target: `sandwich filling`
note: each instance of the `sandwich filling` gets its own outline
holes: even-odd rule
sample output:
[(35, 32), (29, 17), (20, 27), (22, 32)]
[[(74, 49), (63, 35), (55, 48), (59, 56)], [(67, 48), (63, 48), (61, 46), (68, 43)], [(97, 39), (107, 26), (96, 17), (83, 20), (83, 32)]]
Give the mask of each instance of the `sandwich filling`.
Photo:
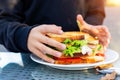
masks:
[[(90, 44), (88, 40), (73, 40), (67, 39), (62, 43), (66, 44), (66, 48), (63, 52), (65, 56), (75, 57), (74, 56), (74, 54), (79, 53), (82, 55), (87, 55), (92, 56), (90, 55), (95, 55), (96, 51), (100, 51), (102, 49), (102, 45), (98, 43), (96, 44)], [(91, 48), (91, 46), (92, 46), (92, 47)]]

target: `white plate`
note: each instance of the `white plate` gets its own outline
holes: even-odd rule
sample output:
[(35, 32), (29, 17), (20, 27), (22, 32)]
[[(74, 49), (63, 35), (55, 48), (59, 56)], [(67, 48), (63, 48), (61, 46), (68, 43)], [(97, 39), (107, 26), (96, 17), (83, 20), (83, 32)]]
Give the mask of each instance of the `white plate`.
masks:
[(66, 70), (79, 70), (93, 68), (96, 66), (102, 65), (103, 64), (107, 64), (115, 62), (119, 57), (119, 54), (113, 50), (109, 49), (107, 49), (107, 51), (105, 53), (105, 61), (96, 63), (88, 64), (74, 64), (66, 65), (54, 64), (46, 62), (42, 60), (36, 56), (32, 54), (30, 56), (32, 60), (38, 63), (49, 66), (54, 68)]

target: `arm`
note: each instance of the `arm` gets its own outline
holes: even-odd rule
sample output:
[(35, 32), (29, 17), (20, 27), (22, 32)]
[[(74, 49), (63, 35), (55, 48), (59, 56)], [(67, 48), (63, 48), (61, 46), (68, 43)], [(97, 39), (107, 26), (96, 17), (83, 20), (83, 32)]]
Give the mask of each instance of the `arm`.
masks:
[(13, 11), (10, 11), (6, 9), (5, 8), (0, 10), (0, 36), (1, 40), (0, 38), (0, 43), (4, 45), (5, 47), (11, 51), (18, 52), (18, 51), (21, 52), (29, 52), (29, 51), (46, 61), (53, 63), (54, 63), (54, 60), (46, 55), (47, 54), (52, 55), (58, 57), (60, 57), (62, 53), (53, 49), (52, 49), (49, 47), (44, 44), (46, 44), (50, 46), (52, 46), (58, 49), (62, 50), (66, 48), (67, 47), (63, 44), (54, 40), (49, 38), (50, 37), (45, 36), (47, 33), (62, 34), (63, 32), (61, 27), (54, 25), (44, 25), (34, 26), (30, 26), (26, 24), (23, 24), (24, 18), (24, 10), (22, 2), (21, 1), (23, 0), (20, 0), (20, 1)]
[(90, 24), (94, 25), (98, 25), (102, 24), (105, 16), (104, 6), (104, 2), (106, 1), (103, 0), (86, 0), (87, 2), (86, 1), (87, 5), (86, 7), (88, 8), (86, 8), (87, 10), (86, 9), (85, 21)]
[(0, 9), (0, 39), (1, 37), (0, 42), (0, 44), (3, 44), (8, 50), (17, 52), (20, 51), (26, 51), (26, 52), (28, 51), (27, 46), (27, 39), (29, 31), (33, 28), (31, 27), (30, 26), (26, 24), (22, 24), (22, 22), (24, 19), (24, 15), (21, 13), (25, 12), (23, 10), (23, 4), (21, 0), (19, 1), (15, 8), (16, 9), (11, 10), (8, 8), (4, 6), (4, 7)]

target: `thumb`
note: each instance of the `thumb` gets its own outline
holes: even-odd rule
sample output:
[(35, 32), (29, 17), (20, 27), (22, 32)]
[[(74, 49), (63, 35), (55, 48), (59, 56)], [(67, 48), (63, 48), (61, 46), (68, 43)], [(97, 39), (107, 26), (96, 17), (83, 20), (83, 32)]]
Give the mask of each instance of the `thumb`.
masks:
[(44, 34), (48, 33), (61, 34), (63, 33), (62, 27), (54, 25), (39, 25), (41, 26), (37, 26), (39, 27), (39, 31)]
[(77, 16), (77, 21), (78, 21), (80, 25), (84, 25), (84, 21), (82, 16), (79, 14)]
[(82, 16), (79, 14), (77, 16), (77, 23), (80, 30), (81, 32), (86, 26), (84, 25), (86, 25), (85, 21), (84, 21)]

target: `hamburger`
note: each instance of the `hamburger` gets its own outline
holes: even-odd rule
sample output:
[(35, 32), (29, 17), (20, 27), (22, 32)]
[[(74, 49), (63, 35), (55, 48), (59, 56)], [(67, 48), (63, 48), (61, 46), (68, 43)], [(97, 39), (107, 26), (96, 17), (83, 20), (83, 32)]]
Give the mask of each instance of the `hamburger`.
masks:
[(59, 57), (52, 56), (52, 57), (55, 61), (55, 64), (82, 64), (86, 63), (84, 64), (94, 63), (102, 61), (104, 61), (105, 55), (104, 57), (104, 52), (103, 45), (99, 43), (99, 40), (95, 37), (94, 37), (87, 33), (81, 32), (72, 31), (70, 32), (65, 32), (61, 35), (53, 34), (49, 33), (48, 36), (49, 37), (53, 39), (66, 45), (66, 49), (62, 51), (61, 52), (63, 53), (61, 57), (57, 58)]

